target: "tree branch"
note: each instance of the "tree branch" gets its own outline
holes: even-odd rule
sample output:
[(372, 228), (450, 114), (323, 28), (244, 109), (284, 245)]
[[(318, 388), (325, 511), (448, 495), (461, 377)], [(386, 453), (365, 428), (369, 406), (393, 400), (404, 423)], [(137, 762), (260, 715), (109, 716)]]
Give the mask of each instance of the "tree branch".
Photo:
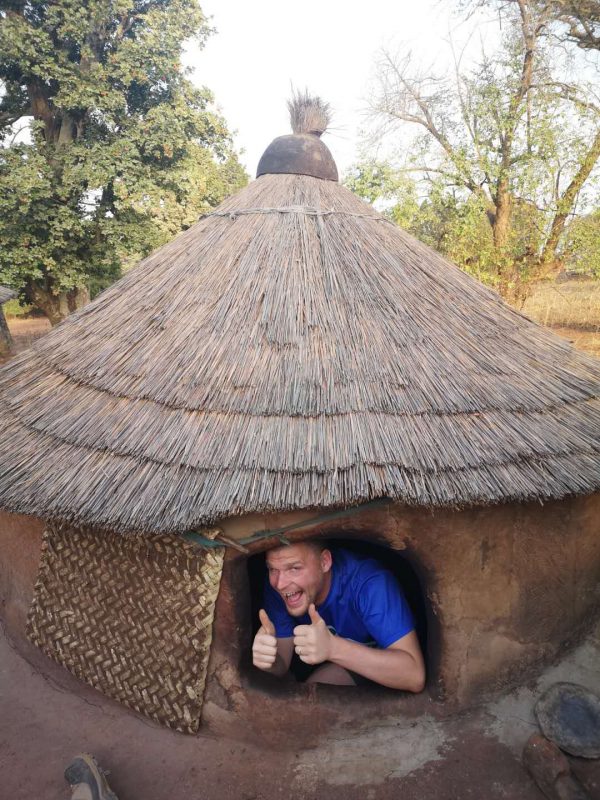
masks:
[(430, 106), (430, 100), (423, 95), (417, 81), (408, 79), (405, 74), (409, 63), (409, 56), (405, 61), (402, 71), (388, 52), (383, 51), (384, 60), (388, 69), (392, 72), (401, 90), (399, 97), (400, 106), (407, 104), (402, 102), (406, 98), (415, 105), (421, 114), (411, 113), (406, 107), (398, 109), (387, 105), (387, 89), (384, 88), (383, 108), (379, 107), (378, 111), (399, 120), (419, 125), (425, 129), (440, 146), (456, 169), (464, 184), (472, 193), (483, 196), (487, 200), (480, 186), (465, 168), (452, 144), (435, 121)]
[(552, 222), (549, 235), (544, 245), (540, 258), (540, 278), (544, 272), (550, 271), (555, 261), (560, 238), (564, 230), (567, 219), (573, 210), (580, 190), (600, 158), (600, 130), (598, 130), (593, 142), (579, 168), (557, 203), (557, 210)]

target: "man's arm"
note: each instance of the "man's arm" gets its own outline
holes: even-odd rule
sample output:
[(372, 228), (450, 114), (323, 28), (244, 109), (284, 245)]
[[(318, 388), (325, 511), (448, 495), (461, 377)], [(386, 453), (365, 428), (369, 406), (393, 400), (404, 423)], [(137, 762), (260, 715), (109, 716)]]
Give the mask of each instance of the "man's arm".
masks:
[(259, 669), (281, 677), (288, 671), (293, 653), (293, 637), (276, 638), (274, 625), (270, 620), (265, 610), (261, 609), (259, 613), (261, 625), (255, 637), (252, 648), (253, 656), (253, 664)]
[(425, 684), (425, 672), (423, 659), (416, 633), (412, 631), (393, 643), (386, 649), (376, 649), (331, 634), (325, 623), (312, 603), (309, 609), (312, 624), (297, 626), (294, 630), (294, 646), (301, 660), (309, 664), (319, 664), (327, 661), (357, 673), (384, 686), (416, 692), (421, 692)]
[(417, 693), (423, 690), (425, 683), (425, 672), (423, 659), (415, 631), (411, 631), (385, 649), (376, 649), (336, 636), (331, 636), (331, 654), (328, 660), (337, 665), (357, 673), (377, 683), (391, 688), (405, 690)]

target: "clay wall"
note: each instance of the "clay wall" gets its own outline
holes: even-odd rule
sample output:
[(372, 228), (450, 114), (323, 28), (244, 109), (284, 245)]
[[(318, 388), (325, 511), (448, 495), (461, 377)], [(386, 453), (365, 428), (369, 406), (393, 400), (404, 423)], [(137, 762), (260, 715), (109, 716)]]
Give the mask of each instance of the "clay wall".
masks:
[(42, 521), (34, 517), (10, 514), (0, 511), (0, 615), (10, 635), (16, 639), (24, 639), (27, 615), (32, 598), (39, 564), (42, 536), (44, 526)]
[(590, 497), (547, 503), (516, 504), (453, 512), (422, 513), (395, 508), (392, 514), (394, 521), (390, 544), (405, 546), (409, 554), (418, 560), (427, 576), (426, 591), (438, 623), (440, 639), (436, 669), (441, 692), (459, 705), (477, 701), (484, 691), (488, 692), (523, 681), (539, 666), (549, 662), (581, 638), (592, 622), (600, 604), (600, 494)]
[[(583, 636), (600, 604), (600, 494), (545, 504), (518, 504), (460, 511), (412, 509), (393, 504), (364, 508), (360, 513), (301, 528), (287, 535), (292, 540), (313, 536), (367, 540), (398, 550), (407, 559), (420, 580), (428, 617), (428, 695), (445, 703), (447, 712), (477, 702), (502, 687), (520, 683)], [(250, 614), (247, 556), (228, 548), (216, 612), (204, 720), (216, 733), (259, 730), (275, 744), (281, 744), (281, 718), (293, 705), (297, 742), (304, 727), (307, 738), (337, 721), (348, 723), (364, 718), (364, 690), (308, 686), (277, 680), (250, 667), (250, 651), (253, 623)], [(0, 513), (0, 612), (9, 633), (15, 640), (24, 637), (27, 612), (31, 601), (40, 554), (42, 522), (34, 518)], [(242, 517), (220, 523), (232, 539), (314, 518), (314, 512)], [(383, 689), (370, 692), (371, 714), (417, 713), (425, 707), (417, 699)], [(270, 543), (264, 540), (251, 546), (252, 554), (266, 549)]]

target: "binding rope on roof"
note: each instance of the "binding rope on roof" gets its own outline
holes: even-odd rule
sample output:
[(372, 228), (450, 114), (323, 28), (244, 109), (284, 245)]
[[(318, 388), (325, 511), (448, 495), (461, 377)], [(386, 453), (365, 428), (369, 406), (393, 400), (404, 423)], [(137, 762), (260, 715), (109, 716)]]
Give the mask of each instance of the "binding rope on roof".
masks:
[(297, 206), (287, 206), (278, 208), (256, 208), (227, 212), (209, 212), (200, 216), (200, 220), (212, 217), (225, 217), (234, 220), (241, 216), (259, 214), (280, 214), (291, 213), (324, 218), (333, 215), (342, 215), (347, 217), (362, 218), (387, 223), (396, 227), (392, 221), (386, 218), (376, 214), (359, 214), (346, 211), (332, 210), (323, 210), (314, 208)]
[(392, 501), (388, 498), (382, 498), (368, 502), (356, 507), (332, 511), (275, 529), (259, 530), (239, 540), (226, 537), (220, 529), (212, 529), (217, 532), (210, 538), (203, 532), (190, 531), (182, 534), (184, 538), (204, 548), (213, 548), (224, 545), (247, 554), (251, 551), (245, 546), (265, 539), (278, 538), (282, 544), (289, 545), (291, 541), (284, 535), (295, 530), (313, 526), (336, 519), (352, 516), (375, 508), (389, 506)]

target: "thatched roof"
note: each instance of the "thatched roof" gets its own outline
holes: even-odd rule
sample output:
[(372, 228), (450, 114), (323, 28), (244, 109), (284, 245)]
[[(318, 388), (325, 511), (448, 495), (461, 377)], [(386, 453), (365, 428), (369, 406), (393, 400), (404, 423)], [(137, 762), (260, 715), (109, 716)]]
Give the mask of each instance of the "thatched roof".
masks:
[(16, 293), (11, 289), (0, 285), (0, 306), (10, 300), (16, 297)]
[(593, 491), (600, 487), (600, 363), (505, 305), (498, 296), (382, 217), (338, 183), (305, 175), (265, 174), (154, 254), (0, 371), (0, 505), (8, 509), (127, 531), (184, 531), (230, 515), (250, 512), (353, 505), (382, 496), (429, 507), (550, 498)]

